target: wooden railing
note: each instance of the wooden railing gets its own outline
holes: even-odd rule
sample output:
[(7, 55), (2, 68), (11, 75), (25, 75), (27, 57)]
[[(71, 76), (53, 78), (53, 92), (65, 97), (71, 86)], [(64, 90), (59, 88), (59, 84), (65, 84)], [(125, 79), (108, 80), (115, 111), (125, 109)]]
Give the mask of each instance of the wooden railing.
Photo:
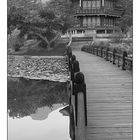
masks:
[(85, 135), (85, 128), (87, 125), (87, 114), (86, 97), (86, 86), (84, 78), (84, 74), (81, 72), (80, 71), (79, 63), (76, 59), (76, 56), (74, 55), (72, 55), (72, 50), (70, 46), (68, 46), (67, 49), (67, 61), (69, 68), (70, 78), (70, 82), (69, 80), (67, 85), (68, 89), (69, 97), (70, 115), (70, 136), (72, 140), (86, 140)]
[(87, 8), (85, 9), (80, 9), (76, 10), (76, 14), (96, 14), (99, 13), (97, 14), (101, 13), (105, 13), (105, 9), (102, 8), (98, 9), (100, 8), (96, 9)]
[(129, 57), (128, 56), (127, 52), (125, 51), (124, 50), (123, 54), (121, 54), (117, 53), (116, 49), (114, 47), (113, 51), (110, 51), (109, 48), (103, 49), (105, 48), (99, 47), (86, 47), (88, 46), (84, 47), (83, 46), (82, 51), (83, 51), (99, 56), (105, 59), (107, 60), (105, 61), (109, 61), (113, 63), (111, 64), (117, 65), (117, 66), (122, 68), (122, 70), (128, 70), (132, 71), (133, 69), (133, 59)]
[(116, 8), (112, 9), (108, 8), (97, 8), (95, 9), (87, 8), (85, 9), (77, 9), (75, 10), (75, 14), (79, 15), (84, 14), (109, 14), (119, 16), (121, 16), (122, 12), (123, 12), (122, 9)]

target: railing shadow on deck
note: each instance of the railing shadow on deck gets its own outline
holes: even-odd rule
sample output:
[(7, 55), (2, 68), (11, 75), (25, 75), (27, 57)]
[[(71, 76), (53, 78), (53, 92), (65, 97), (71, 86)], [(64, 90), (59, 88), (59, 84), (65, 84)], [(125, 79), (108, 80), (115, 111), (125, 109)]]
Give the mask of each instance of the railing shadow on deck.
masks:
[(84, 47), (80, 50), (82, 51), (86, 51), (84, 52), (90, 53), (103, 58), (107, 60), (105, 61), (109, 61), (112, 62), (113, 65), (117, 65), (117, 66), (122, 68), (122, 70), (126, 70), (133, 71), (133, 59), (128, 57), (127, 52), (125, 51), (124, 50), (123, 54), (121, 54), (117, 53), (116, 49), (114, 47), (113, 51), (110, 51), (109, 48), (104, 49), (103, 47), (86, 47), (88, 46)]
[(84, 76), (85, 75), (81, 72), (80, 71), (79, 63), (76, 59), (76, 56), (74, 55), (72, 55), (72, 50), (70, 46), (68, 46), (67, 49), (67, 62), (69, 67), (70, 79), (67, 84), (68, 84), (68, 90), (67, 90), (69, 94), (69, 98), (70, 114), (70, 136), (72, 140), (86, 140), (86, 135), (87, 117), (87, 111), (86, 90), (86, 86)]

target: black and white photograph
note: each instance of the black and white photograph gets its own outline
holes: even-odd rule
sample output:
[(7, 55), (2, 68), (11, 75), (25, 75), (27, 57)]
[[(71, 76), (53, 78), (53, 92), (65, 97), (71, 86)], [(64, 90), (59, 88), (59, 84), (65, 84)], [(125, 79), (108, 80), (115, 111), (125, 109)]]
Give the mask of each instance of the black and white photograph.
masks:
[(133, 51), (133, 0), (7, 0), (7, 112), (7, 140), (133, 140)]

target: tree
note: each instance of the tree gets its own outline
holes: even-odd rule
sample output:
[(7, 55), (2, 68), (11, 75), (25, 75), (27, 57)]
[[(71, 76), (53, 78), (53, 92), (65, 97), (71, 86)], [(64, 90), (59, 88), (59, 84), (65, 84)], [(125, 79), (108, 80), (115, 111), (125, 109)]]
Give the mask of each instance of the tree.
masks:
[(63, 23), (63, 30), (62, 32), (64, 33), (70, 28), (78, 24), (79, 23), (78, 20), (76, 20), (74, 16), (74, 12), (73, 3), (71, 1), (67, 0), (50, 0), (52, 1), (48, 2), (48, 8), (52, 9), (54, 11), (55, 15), (56, 15), (62, 19)]
[[(17, 0), (14, 1), (17, 1), (13, 4), (11, 4), (9, 3), (8, 22), (8, 30), (9, 32), (14, 29), (12, 28), (17, 28), (21, 31), (19, 36), (20, 36), (21, 39), (26, 34), (41, 41), (42, 44), (49, 50), (50, 50), (57, 39), (60, 38), (61, 33), (64, 33), (74, 24), (75, 20), (74, 21), (72, 10), (71, 3), (67, 2), (63, 0), (54, 0), (47, 2), (48, 3), (44, 6), (40, 6), (40, 8), (37, 3), (34, 0), (34, 3), (30, 2), (26, 8), (26, 6), (27, 4), (21, 0), (20, 0), (20, 4)], [(35, 9), (32, 8), (35, 4), (37, 8)], [(10, 2), (12, 1), (10, 0), (9, 0)]]
[(121, 28), (124, 33), (126, 33), (129, 29), (132, 25), (133, 27), (133, 0), (119, 0), (118, 3), (120, 5), (124, 8), (124, 12), (118, 23), (118, 24)]
[(8, 33), (12, 32), (10, 31), (16, 28), (20, 28), (18, 27), (21, 26), (24, 20), (28, 18), (29, 20), (28, 16), (30, 17), (31, 14), (41, 8), (41, 6), (38, 2), (37, 4), (37, 0), (8, 0), (8, 9), (7, 7), (8, 14), (7, 18), (9, 19), (7, 19), (8, 23)]

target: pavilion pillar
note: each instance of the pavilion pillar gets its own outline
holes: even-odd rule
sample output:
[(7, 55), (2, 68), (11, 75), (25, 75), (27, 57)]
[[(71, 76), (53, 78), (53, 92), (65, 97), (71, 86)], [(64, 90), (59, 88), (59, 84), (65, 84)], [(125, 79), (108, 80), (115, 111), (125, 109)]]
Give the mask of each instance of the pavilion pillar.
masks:
[(113, 34), (115, 34), (115, 30), (113, 28)]
[(96, 38), (96, 30), (94, 28), (93, 33), (93, 42), (95, 42)]
[(79, 0), (79, 6), (81, 7), (82, 0)]
[(105, 0), (101, 0), (102, 6), (103, 8), (105, 4), (104, 3)]
[(80, 3), (80, 7), (83, 7), (83, 0), (80, 0), (79, 5)]

